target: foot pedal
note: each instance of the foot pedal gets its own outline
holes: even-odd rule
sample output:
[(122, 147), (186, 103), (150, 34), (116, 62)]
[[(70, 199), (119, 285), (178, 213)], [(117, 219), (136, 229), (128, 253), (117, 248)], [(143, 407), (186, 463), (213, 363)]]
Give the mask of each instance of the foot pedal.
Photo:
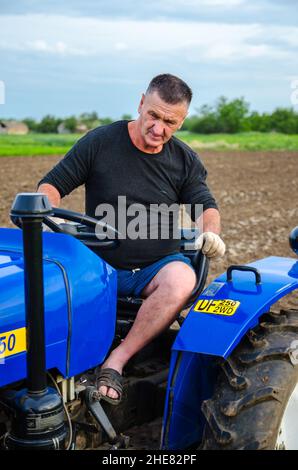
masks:
[(85, 399), (86, 405), (89, 410), (96, 421), (106, 433), (108, 437), (108, 442), (112, 445), (111, 450), (121, 449), (128, 448), (129, 444), (129, 437), (121, 434), (117, 434), (112, 425), (102, 406), (100, 402), (100, 396), (96, 388), (97, 387), (90, 386), (86, 388), (85, 395)]

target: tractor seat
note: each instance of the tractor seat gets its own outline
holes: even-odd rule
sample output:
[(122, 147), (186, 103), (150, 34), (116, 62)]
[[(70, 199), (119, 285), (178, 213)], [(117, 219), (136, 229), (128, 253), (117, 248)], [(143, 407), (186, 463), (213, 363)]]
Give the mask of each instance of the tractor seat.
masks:
[[(197, 283), (183, 309), (190, 307), (194, 301), (202, 291), (205, 285), (208, 273), (209, 265), (208, 258), (201, 252), (203, 251), (185, 249), (185, 245), (195, 239), (197, 233), (197, 229), (181, 229), (181, 235), (180, 252), (189, 257), (195, 270), (197, 278)], [(130, 296), (118, 297), (117, 306), (117, 318), (131, 319), (135, 317), (144, 299)], [(189, 236), (193, 234), (193, 240)]]

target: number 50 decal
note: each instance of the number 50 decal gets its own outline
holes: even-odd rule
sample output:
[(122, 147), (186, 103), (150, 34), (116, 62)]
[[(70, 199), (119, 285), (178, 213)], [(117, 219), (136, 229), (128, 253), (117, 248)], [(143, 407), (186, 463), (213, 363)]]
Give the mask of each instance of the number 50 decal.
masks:
[(7, 332), (0, 333), (0, 358), (7, 357), (18, 353), (26, 351), (26, 328), (21, 328)]
[(4, 336), (0, 336), (0, 354), (3, 354), (6, 350), (6, 349), (11, 352), (14, 348), (16, 343), (16, 337), (14, 334), (10, 334), (8, 337)]

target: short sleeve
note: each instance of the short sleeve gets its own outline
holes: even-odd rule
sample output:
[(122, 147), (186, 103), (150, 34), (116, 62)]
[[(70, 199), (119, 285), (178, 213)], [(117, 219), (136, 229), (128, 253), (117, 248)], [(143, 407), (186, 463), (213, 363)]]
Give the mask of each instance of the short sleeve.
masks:
[(76, 188), (86, 182), (89, 176), (91, 171), (96, 150), (91, 133), (88, 133), (83, 137), (71, 148), (60, 162), (48, 173), (39, 181), (38, 186), (45, 183), (53, 185), (59, 192), (61, 197), (63, 197), (67, 195)]
[(192, 162), (190, 166), (180, 192), (180, 202), (191, 206), (190, 216), (194, 222), (196, 217), (195, 205), (200, 203), (203, 207), (203, 212), (207, 209), (212, 208), (218, 209), (216, 201), (208, 187), (206, 181), (207, 175), (207, 171), (202, 163), (196, 154), (193, 154)]

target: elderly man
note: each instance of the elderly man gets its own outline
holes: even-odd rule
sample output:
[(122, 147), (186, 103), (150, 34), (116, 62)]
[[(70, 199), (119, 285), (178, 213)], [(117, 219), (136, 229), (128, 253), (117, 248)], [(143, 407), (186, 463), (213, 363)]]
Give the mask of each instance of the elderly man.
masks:
[[(218, 257), (224, 254), (225, 246), (220, 237), (220, 217), (216, 203), (205, 182), (207, 173), (196, 153), (173, 135), (183, 124), (192, 96), (192, 91), (184, 81), (170, 74), (163, 74), (152, 79), (145, 94), (142, 95), (138, 110), (138, 119), (130, 121), (119, 121), (109, 125), (96, 128), (80, 139), (66, 155), (39, 183), (39, 191), (47, 194), (52, 205), (58, 207), (62, 198), (81, 184), (85, 184), (86, 196), (86, 213), (93, 217), (99, 213), (98, 208), (102, 202), (116, 208), (120, 196), (124, 196), (128, 205), (139, 204), (148, 207), (153, 204), (165, 204), (182, 203), (190, 205), (192, 219), (204, 229), (196, 244), (209, 257)], [(102, 252), (102, 257), (118, 271), (118, 294), (142, 296), (144, 300), (139, 310), (134, 323), (127, 336), (117, 348), (113, 350), (102, 365), (98, 382), (99, 391), (104, 399), (114, 404), (120, 403), (122, 392), (122, 370), (129, 359), (171, 324), (189, 297), (196, 283), (196, 275), (188, 258), (179, 253), (179, 241), (173, 237), (166, 239), (154, 236), (136, 238), (127, 236), (115, 250)], [(196, 219), (194, 207), (199, 204), (203, 206), (203, 214)]]

